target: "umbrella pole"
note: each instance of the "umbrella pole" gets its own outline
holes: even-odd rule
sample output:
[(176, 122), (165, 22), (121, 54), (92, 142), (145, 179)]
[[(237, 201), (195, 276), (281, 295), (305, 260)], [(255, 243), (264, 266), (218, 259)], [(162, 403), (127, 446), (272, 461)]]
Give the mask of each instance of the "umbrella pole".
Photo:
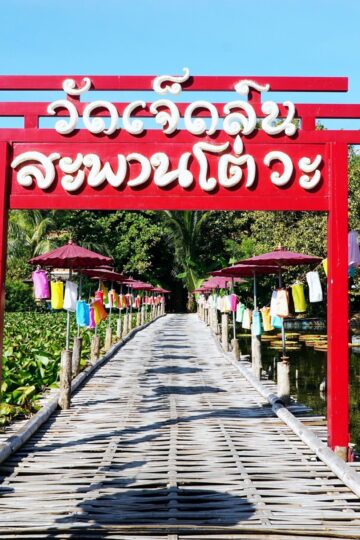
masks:
[[(69, 350), (70, 346), (70, 312), (71, 311), (67, 310), (67, 317), (66, 336), (66, 350)], [(72, 276), (72, 269), (69, 269), (69, 281), (71, 280)]]
[[(112, 308), (112, 299), (110, 299), (110, 296), (108, 297), (110, 306), (109, 311), (109, 315), (108, 326), (110, 329), (111, 325)], [(113, 290), (113, 282), (111, 282), (111, 290)]]
[[(234, 311), (232, 311), (233, 332), (233, 336), (234, 342), (236, 339), (236, 312)], [(231, 293), (234, 294), (234, 279), (232, 276), (231, 281)]]
[[(261, 351), (261, 340), (259, 335), (255, 335), (254, 330), (254, 326), (252, 330), (251, 340), (252, 356), (251, 354), (252, 362), (252, 368), (254, 373), (259, 380), (261, 379), (262, 362)], [(258, 307), (257, 306), (257, 290), (256, 273), (257, 272), (253, 271), (253, 295), (254, 311), (257, 311)]]
[[(79, 291), (78, 298), (80, 301), (82, 294), (82, 275), (80, 275), (79, 287)], [(77, 336), (79, 339), (80, 335), (80, 325), (77, 325)]]
[(131, 331), (132, 329), (132, 305), (133, 289), (129, 290), (129, 304), (128, 321), (128, 330)]
[[(72, 357), (72, 375), (75, 376), (79, 374), (80, 368), (80, 364), (82, 348), (82, 344), (81, 329), (79, 324), (77, 324), (77, 335), (74, 339)], [(82, 296), (82, 276), (80, 273), (79, 284), (78, 297), (78, 301), (80, 301)]]
[(109, 308), (109, 312), (108, 325), (106, 330), (105, 343), (105, 351), (107, 351), (111, 348), (112, 344), (112, 330), (111, 326), (112, 308), (112, 303), (113, 299), (112, 294), (112, 292), (110, 297), (110, 291), (114, 290), (113, 289), (113, 282), (111, 282), (111, 288), (108, 294)]
[[(286, 356), (286, 337), (284, 325), (284, 321), (282, 318), (282, 327), (281, 331), (282, 337), (282, 355), (284, 359)], [(282, 277), (281, 267), (279, 267), (279, 288), (283, 288)]]
[(257, 290), (256, 275), (254, 271), (253, 276), (253, 285), (254, 309), (255, 311), (257, 308)]
[[(232, 311), (233, 332), (232, 350), (236, 360), (240, 360), (240, 352), (239, 343), (237, 339), (236, 338), (236, 311)], [(234, 292), (234, 279), (232, 276), (231, 281), (231, 288), (232, 294), (236, 294)]]
[[(120, 338), (121, 338), (122, 329), (121, 326), (121, 321), (122, 309), (120, 301), (120, 297), (119, 296), (118, 303), (118, 312), (117, 331), (117, 337)], [(120, 285), (120, 294), (122, 297), (122, 285)]]
[[(66, 349), (62, 351), (61, 355), (60, 368), (60, 384), (59, 405), (61, 409), (69, 409), (71, 402), (71, 386), (72, 364), (72, 355), (69, 347), (70, 335), (70, 312), (71, 311), (67, 310), (66, 338)], [(69, 269), (69, 280), (71, 279), (73, 270)]]

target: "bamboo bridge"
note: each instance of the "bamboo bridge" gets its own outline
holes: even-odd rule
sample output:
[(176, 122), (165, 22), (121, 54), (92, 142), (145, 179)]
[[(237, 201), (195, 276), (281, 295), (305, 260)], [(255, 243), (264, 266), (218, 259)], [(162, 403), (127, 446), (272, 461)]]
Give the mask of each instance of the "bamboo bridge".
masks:
[[(309, 447), (292, 429), (277, 416), (268, 402), (219, 347), (208, 327), (194, 315), (168, 315), (159, 318), (126, 342), (103, 363), (74, 394), (71, 409), (54, 412), (26, 443), (1, 463), (0, 538), (73, 539), (77, 538), (194, 540), (199, 539), (239, 539), (360, 538), (360, 499)], [(303, 406), (296, 404), (288, 407), (292, 414), (319, 439), (326, 439), (326, 423)], [(0, 448), (13, 433), (9, 429), (0, 439)], [(357, 464), (343, 465), (356, 476)], [(273, 384), (265, 380), (264, 386), (272, 391)]]

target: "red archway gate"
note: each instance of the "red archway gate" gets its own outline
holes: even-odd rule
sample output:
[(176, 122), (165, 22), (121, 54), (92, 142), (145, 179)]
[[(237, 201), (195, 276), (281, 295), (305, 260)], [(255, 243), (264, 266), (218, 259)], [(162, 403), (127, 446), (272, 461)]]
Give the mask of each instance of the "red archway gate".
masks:
[[(360, 142), (359, 131), (316, 130), (316, 120), (323, 118), (360, 118), (360, 105), (295, 104), (287, 99), (279, 105), (271, 99), (271, 92), (343, 92), (347, 90), (347, 78), (265, 77), (192, 77), (185, 68), (184, 74), (176, 77), (126, 76), (63, 77), (57, 76), (0, 76), (0, 90), (17, 91), (57, 91), (60, 95), (52, 102), (0, 102), (0, 116), (22, 118), (23, 128), (0, 128), (0, 232), (0, 281), (1, 289), (0, 320), (0, 344), (2, 340), (8, 209), (166, 209), (189, 210), (209, 209), (228, 210), (306, 210), (328, 212), (328, 422), (329, 445), (344, 454), (348, 446), (348, 353), (347, 242), (348, 224), (347, 161), (348, 145)], [(141, 91), (140, 98), (118, 102), (100, 94), (127, 93)], [(180, 102), (175, 97), (190, 91), (199, 93), (200, 98), (188, 103)], [(209, 92), (229, 96), (228, 100), (221, 103), (208, 100)], [(54, 127), (48, 127), (51, 117), (55, 117)]]

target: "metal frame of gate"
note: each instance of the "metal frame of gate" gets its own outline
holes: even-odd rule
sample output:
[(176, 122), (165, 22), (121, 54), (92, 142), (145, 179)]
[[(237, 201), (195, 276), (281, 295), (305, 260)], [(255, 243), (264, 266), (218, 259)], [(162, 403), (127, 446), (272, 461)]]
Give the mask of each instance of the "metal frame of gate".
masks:
[[(77, 126), (68, 133), (42, 126), (44, 118), (54, 116), (47, 101), (0, 102), (0, 117), (21, 117), (24, 124), (22, 128), (0, 128), (0, 342), (2, 344), (8, 209), (114, 209), (244, 210), (321, 211), (328, 215), (328, 304), (327, 308), (328, 330), (328, 445), (342, 453), (348, 446), (348, 261), (347, 244), (348, 222), (348, 185), (347, 178), (348, 144), (360, 144), (360, 130), (318, 130), (315, 123), (323, 118), (360, 119), (360, 105), (310, 104), (295, 104), (295, 116), (300, 123), (296, 133), (289, 136), (285, 132), (270, 134), (258, 128), (246, 135), (240, 132), (242, 149), (235, 151), (234, 135), (221, 129), (205, 129), (200, 133), (193, 133), (180, 125), (185, 115), (190, 126), (188, 103), (176, 102), (180, 119), (176, 129), (167, 134), (164, 129), (144, 129), (137, 133), (121, 128), (111, 130), (105, 126), (97, 132)], [(177, 92), (217, 92), (220, 97), (234, 89), (239, 82), (251, 83), (245, 100), (255, 112), (258, 122), (266, 116), (261, 88), (269, 84), (269, 95), (273, 92), (347, 92), (347, 78), (301, 77), (196, 76), (192, 77), (112, 76), (91, 76), (88, 92), (141, 92), (141, 102), (146, 94), (152, 97), (157, 80), (157, 99), (167, 92), (173, 100)], [(78, 153), (82, 155), (97, 155), (100, 163), (113, 162), (120, 154), (126, 161), (126, 174), (112, 183), (102, 182), (94, 175), (93, 185), (89, 185), (89, 171), (83, 163), (77, 169), (88, 176), (77, 190), (63, 190), (59, 165), (60, 159), (69, 158), (73, 165)], [(63, 91), (65, 79), (75, 91), (69, 91), (65, 98), (77, 112), (80, 122), (88, 105), (77, 91), (84, 83), (83, 76), (0, 76), (0, 91)], [(318, 154), (322, 156), (321, 179), (314, 189), (304, 190), (299, 185), (300, 171), (295, 168), (285, 185), (276, 185), (270, 179), (272, 171), (280, 173), (278, 158), (264, 158), (275, 151), (287, 155), (296, 166), (305, 156), (310, 164)], [(28, 152), (37, 152), (44, 156), (58, 156), (52, 160), (54, 176), (49, 186), (40, 187), (33, 174), (19, 182), (17, 163), (24, 163)], [(178, 177), (165, 181), (163, 175), (155, 182), (154, 154), (166, 154), (172, 167), (191, 150), (185, 160), (194, 180), (186, 177), (182, 186)], [(236, 186), (220, 185), (216, 177), (220, 157), (228, 151), (227, 166), (247, 166), (253, 157), (257, 171), (250, 183), (248, 170)], [(224, 103), (212, 103), (213, 108), (200, 100), (192, 110), (197, 119), (225, 118)], [(154, 113), (150, 103), (145, 101), (137, 107), (131, 107), (132, 120), (143, 118), (145, 123), (169, 107), (160, 103)], [(92, 108), (93, 119), (109, 117), (111, 113), (101, 101)], [(139, 153), (152, 168), (144, 182), (138, 180), (142, 164)], [(129, 101), (112, 103), (119, 117), (129, 112)], [(278, 105), (278, 120), (283, 119), (289, 113), (289, 106), (285, 102)], [(208, 185), (211, 174), (217, 187), (206, 190), (198, 184), (199, 176), (203, 175), (203, 185)], [(69, 116), (67, 108), (55, 103), (60, 119)], [(228, 148), (218, 152), (207, 148), (224, 146)], [(34, 166), (33, 154), (29, 154), (28, 164)], [(39, 171), (44, 175), (44, 164), (39, 162)], [(92, 125), (88, 115), (88, 126)]]

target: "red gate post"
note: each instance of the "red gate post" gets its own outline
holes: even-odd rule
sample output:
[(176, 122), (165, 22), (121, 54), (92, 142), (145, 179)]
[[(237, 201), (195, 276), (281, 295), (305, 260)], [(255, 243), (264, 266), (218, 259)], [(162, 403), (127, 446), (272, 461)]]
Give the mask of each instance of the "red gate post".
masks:
[(3, 334), (5, 301), (5, 288), (6, 266), (7, 244), (8, 219), (9, 201), (9, 184), (8, 179), (9, 163), (8, 159), (9, 151), (9, 145), (5, 142), (0, 142), (0, 397), (1, 395), (2, 373)]
[(348, 380), (348, 185), (347, 176), (348, 149), (346, 144), (332, 143), (331, 148), (331, 157), (332, 169), (330, 173), (331, 177), (329, 212), (328, 217), (328, 301), (327, 310), (328, 342), (327, 377), (327, 398), (328, 444), (336, 453), (346, 461), (349, 441), (349, 420), (348, 401), (349, 397)]

